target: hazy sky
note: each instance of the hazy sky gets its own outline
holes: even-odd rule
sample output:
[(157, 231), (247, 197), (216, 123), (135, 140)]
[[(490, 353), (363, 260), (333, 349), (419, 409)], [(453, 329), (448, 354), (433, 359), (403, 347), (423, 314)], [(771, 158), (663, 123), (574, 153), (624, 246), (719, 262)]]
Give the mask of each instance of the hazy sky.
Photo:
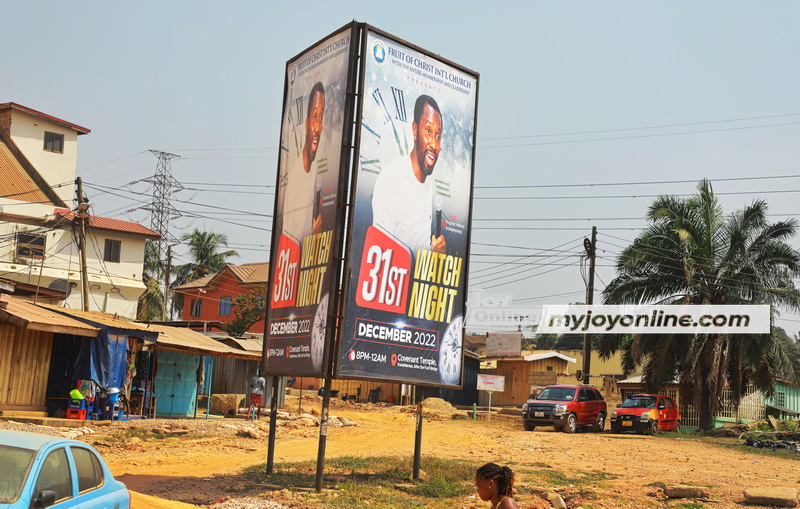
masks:
[[(611, 2), (306, 2), (229, 1), (110, 2), (89, 0), (54, 9), (52, 2), (4, 1), (0, 42), (5, 49), (0, 102), (16, 102), (93, 130), (79, 139), (78, 171), (97, 214), (151, 224), (145, 212), (135, 209), (150, 202), (148, 184), (138, 181), (154, 174), (157, 159), (148, 150), (162, 150), (182, 156), (172, 162), (173, 175), (187, 188), (172, 203), (185, 216), (173, 221), (173, 235), (196, 228), (224, 232), (241, 256), (234, 263), (267, 261), (285, 62), (352, 19), (365, 22), (480, 73), (478, 126), (470, 288), (499, 293), (511, 292), (515, 302), (528, 307), (585, 300), (580, 268), (583, 238), (598, 226), (598, 294), (613, 277), (613, 260), (640, 230), (647, 207), (657, 194), (690, 194), (703, 176), (712, 179), (727, 212), (760, 198), (768, 200), (774, 222), (800, 213), (800, 1)], [(800, 320), (790, 315), (778, 322), (792, 334), (800, 329)], [(176, 263), (187, 262), (180, 246)]]

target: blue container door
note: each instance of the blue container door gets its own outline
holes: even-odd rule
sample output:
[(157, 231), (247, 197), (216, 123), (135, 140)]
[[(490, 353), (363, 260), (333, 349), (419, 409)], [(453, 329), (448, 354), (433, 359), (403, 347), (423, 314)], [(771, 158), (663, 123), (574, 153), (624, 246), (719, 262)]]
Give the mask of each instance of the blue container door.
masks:
[(199, 356), (167, 351), (158, 351), (158, 373), (155, 380), (155, 392), (158, 396), (157, 405), (157, 416), (173, 416), (186, 417), (194, 415), (197, 390), (196, 378)]

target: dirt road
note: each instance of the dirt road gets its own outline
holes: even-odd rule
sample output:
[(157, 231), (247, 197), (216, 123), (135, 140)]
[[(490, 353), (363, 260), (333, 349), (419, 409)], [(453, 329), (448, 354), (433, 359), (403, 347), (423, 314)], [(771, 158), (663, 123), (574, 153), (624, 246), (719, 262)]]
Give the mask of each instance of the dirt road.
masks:
[[(540, 486), (530, 483), (525, 472), (545, 468), (556, 470), (569, 477), (579, 479), (585, 475), (601, 475), (605, 480), (587, 494), (578, 483), (560, 488), (569, 507), (624, 507), (631, 508), (664, 506), (659, 485), (682, 484), (708, 487), (715, 508), (741, 508), (743, 489), (751, 487), (800, 487), (800, 463), (791, 459), (773, 457), (693, 439), (588, 433), (569, 435), (544, 428), (525, 433), (518, 424), (450, 419), (444, 416), (424, 420), (422, 456), (466, 459), (478, 464), (489, 461), (511, 464), (518, 473), (519, 500), (531, 507), (538, 507)], [(140, 440), (133, 437), (122, 446), (110, 444), (102, 435), (86, 439), (102, 450), (115, 475), (135, 491), (149, 496), (208, 507), (225, 499), (265, 494), (248, 492), (235, 475), (245, 467), (264, 463), (267, 452), (266, 434), (252, 433), (259, 438), (238, 437), (234, 429), (247, 425), (246, 421), (226, 419), (206, 422), (189, 421), (182, 436), (160, 440)], [(356, 426), (330, 428), (327, 443), (327, 456), (412, 456), (414, 448), (415, 421), (413, 414), (398, 407), (374, 408), (366, 411), (353, 407), (333, 408), (330, 414), (350, 419)], [(280, 427), (277, 436), (275, 463), (316, 459), (319, 427)], [(133, 507), (180, 507), (169, 502), (162, 506), (158, 498), (138, 499)], [(481, 507), (485, 505), (473, 497), (463, 497), (454, 507)], [(292, 494), (284, 491), (276, 499), (291, 502)], [(228, 435), (216, 436), (208, 428), (227, 431)], [(262, 420), (258, 425), (265, 431), (268, 423)], [(149, 421), (148, 426), (159, 426), (158, 421)]]

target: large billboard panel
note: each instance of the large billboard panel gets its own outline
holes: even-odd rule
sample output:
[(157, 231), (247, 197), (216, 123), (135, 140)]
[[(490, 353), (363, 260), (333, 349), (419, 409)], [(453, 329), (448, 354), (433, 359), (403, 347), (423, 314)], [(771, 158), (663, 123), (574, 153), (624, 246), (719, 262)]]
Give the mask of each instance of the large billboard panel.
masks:
[(337, 376), (344, 378), (382, 379), (437, 386), (461, 386), (463, 357), (462, 348), (473, 173), (474, 143), (478, 79), (477, 74), (373, 30), (368, 30), (363, 48), (363, 80), (359, 154), (349, 248), (349, 265), (344, 326), (341, 332)]
[(287, 63), (286, 70), (280, 152), (277, 177), (264, 355), (265, 373), (272, 375), (324, 376), (327, 363), (328, 316), (336, 300), (335, 292), (338, 282), (336, 276), (336, 251), (339, 241), (341, 218), (337, 216), (337, 197), (340, 187), (340, 171), (346, 127), (347, 91), (350, 69), (350, 52), (353, 29), (352, 25), (322, 41)]

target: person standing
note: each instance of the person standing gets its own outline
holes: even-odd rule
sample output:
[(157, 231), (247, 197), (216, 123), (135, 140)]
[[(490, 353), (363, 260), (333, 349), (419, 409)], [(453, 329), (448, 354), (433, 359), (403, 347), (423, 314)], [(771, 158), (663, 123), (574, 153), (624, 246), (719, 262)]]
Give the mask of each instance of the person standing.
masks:
[[(248, 408), (248, 414), (253, 420), (257, 420), (263, 405), (263, 398), (266, 382), (264, 378), (260, 376), (258, 370), (255, 376), (251, 379), (250, 386), (250, 404)], [(253, 407), (257, 408), (255, 414), (253, 414)]]

